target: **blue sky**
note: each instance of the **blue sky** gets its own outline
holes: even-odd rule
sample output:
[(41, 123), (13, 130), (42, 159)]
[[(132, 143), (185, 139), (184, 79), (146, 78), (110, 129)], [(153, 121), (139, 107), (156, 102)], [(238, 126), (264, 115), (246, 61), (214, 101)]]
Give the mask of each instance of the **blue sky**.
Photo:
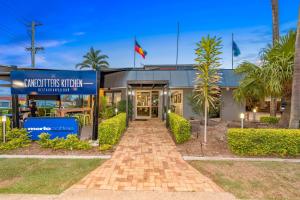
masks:
[[(135, 35), (141, 46), (149, 53), (145, 60), (137, 56), (137, 66), (144, 64), (174, 64), (176, 52), (176, 34), (177, 22), (180, 21), (179, 58), (179, 64), (187, 64), (194, 63), (194, 56), (195, 43), (208, 34), (222, 37), (223, 41), (222, 68), (231, 68), (231, 33), (235, 33), (235, 40), (240, 48), (242, 54), (234, 60), (236, 65), (246, 59), (258, 63), (258, 54), (261, 48), (271, 41), (272, 35), (272, 24), (270, 0), (253, 0), (249, 1), (233, 0), (190, 0), (186, 1), (180, 0), (162, 1), (164, 0), (137, 1), (129, 0), (125, 1), (117, 0), (113, 1), (91, 0), (87, 1), (81, 0), (51, 0), (46, 1), (34, 0), (0, 0), (0, 64), (9, 65), (30, 66), (30, 54), (23, 49), (31, 43), (24, 23), (34, 20), (42, 22), (43, 26), (37, 27), (36, 34), (36, 43), (45, 47), (44, 51), (37, 54), (36, 62), (37, 67), (43, 68), (74, 69), (75, 64), (80, 62), (84, 53), (92, 46), (109, 56), (110, 67), (133, 67), (133, 39)], [(280, 30), (282, 34), (286, 33), (290, 28), (296, 28), (299, 0), (280, 0)]]

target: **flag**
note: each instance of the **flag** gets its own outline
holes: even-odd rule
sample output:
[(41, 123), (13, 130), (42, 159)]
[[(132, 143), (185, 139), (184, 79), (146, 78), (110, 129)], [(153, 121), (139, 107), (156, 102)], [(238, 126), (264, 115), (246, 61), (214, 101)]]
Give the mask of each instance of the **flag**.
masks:
[(135, 51), (139, 54), (145, 59), (145, 57), (147, 54), (147, 52), (141, 48), (141, 47), (135, 39)]
[(239, 48), (235, 42), (236, 41), (232, 40), (232, 47), (233, 55), (236, 57), (240, 55), (241, 53)]

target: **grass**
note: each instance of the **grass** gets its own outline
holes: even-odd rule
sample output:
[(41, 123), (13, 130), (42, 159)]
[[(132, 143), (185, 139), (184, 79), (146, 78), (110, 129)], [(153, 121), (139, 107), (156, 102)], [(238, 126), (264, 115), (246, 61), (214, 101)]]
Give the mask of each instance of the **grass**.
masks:
[(281, 199), (299, 199), (300, 195), (300, 163), (266, 162), (257, 162), (235, 161), (192, 161), (189, 163), (203, 174), (209, 177), (226, 191), (231, 193), (241, 199), (270, 199), (274, 200)]
[(101, 164), (104, 161), (97, 159), (89, 159), (91, 160), (83, 159), (0, 159), (0, 193), (16, 193), (39, 194), (58, 194), (60, 193), (81, 179), (91, 171)]

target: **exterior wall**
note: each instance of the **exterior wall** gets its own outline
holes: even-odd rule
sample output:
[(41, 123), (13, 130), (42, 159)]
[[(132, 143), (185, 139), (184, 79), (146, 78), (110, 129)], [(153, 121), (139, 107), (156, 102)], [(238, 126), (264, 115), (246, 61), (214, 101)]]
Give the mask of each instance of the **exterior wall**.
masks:
[(240, 120), (239, 115), (240, 117), (240, 113), (245, 112), (245, 103), (241, 104), (235, 101), (233, 97), (233, 89), (229, 89), (222, 88), (221, 93), (221, 112), (220, 110), (221, 119), (225, 121), (238, 121)]
[(194, 112), (191, 105), (190, 104), (189, 98), (192, 94), (193, 88), (186, 88), (188, 89), (183, 89), (183, 117), (185, 117), (187, 119), (196, 118), (200, 118), (200, 116), (194, 113)]

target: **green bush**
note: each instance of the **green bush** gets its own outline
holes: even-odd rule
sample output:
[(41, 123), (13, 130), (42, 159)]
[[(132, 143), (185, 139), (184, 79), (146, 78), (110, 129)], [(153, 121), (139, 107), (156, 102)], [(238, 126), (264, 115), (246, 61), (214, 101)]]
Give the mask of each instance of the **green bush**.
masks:
[(2, 141), (0, 144), (0, 150), (10, 150), (18, 148), (25, 147), (29, 145), (31, 141), (26, 130), (27, 129), (16, 129), (17, 128), (7, 131), (6, 136), (6, 141), (7, 142), (3, 143), (3, 139), (2, 137)]
[(112, 145), (108, 144), (103, 144), (101, 145), (100, 145), (99, 149), (100, 151), (104, 151), (108, 150), (112, 148)]
[(126, 127), (126, 115), (125, 113), (121, 113), (117, 115), (100, 123), (98, 131), (99, 138), (99, 142), (100, 146), (105, 144), (112, 145), (116, 144), (119, 140), (123, 132), (125, 131)]
[(279, 121), (281, 119), (273, 116), (263, 116), (261, 117), (260, 118), (260, 122), (264, 123), (273, 124), (277, 124)]
[(191, 125), (189, 121), (179, 115), (178, 115), (174, 113), (170, 113), (168, 114), (169, 122), (169, 126), (174, 136), (176, 143), (182, 143), (186, 141), (190, 138), (191, 134)]
[(57, 137), (53, 139), (50, 139), (50, 134), (46, 133), (43, 133), (39, 135), (40, 140), (37, 143), (43, 148), (51, 148), (55, 150), (59, 149), (76, 150), (85, 150), (90, 149), (93, 147), (86, 141), (82, 141), (74, 134), (69, 134), (66, 139)]
[(234, 153), (240, 155), (263, 156), (273, 155), (288, 156), (295, 156), (300, 154), (300, 130), (296, 129), (245, 129), (233, 128), (228, 130), (228, 142), (230, 150)]

